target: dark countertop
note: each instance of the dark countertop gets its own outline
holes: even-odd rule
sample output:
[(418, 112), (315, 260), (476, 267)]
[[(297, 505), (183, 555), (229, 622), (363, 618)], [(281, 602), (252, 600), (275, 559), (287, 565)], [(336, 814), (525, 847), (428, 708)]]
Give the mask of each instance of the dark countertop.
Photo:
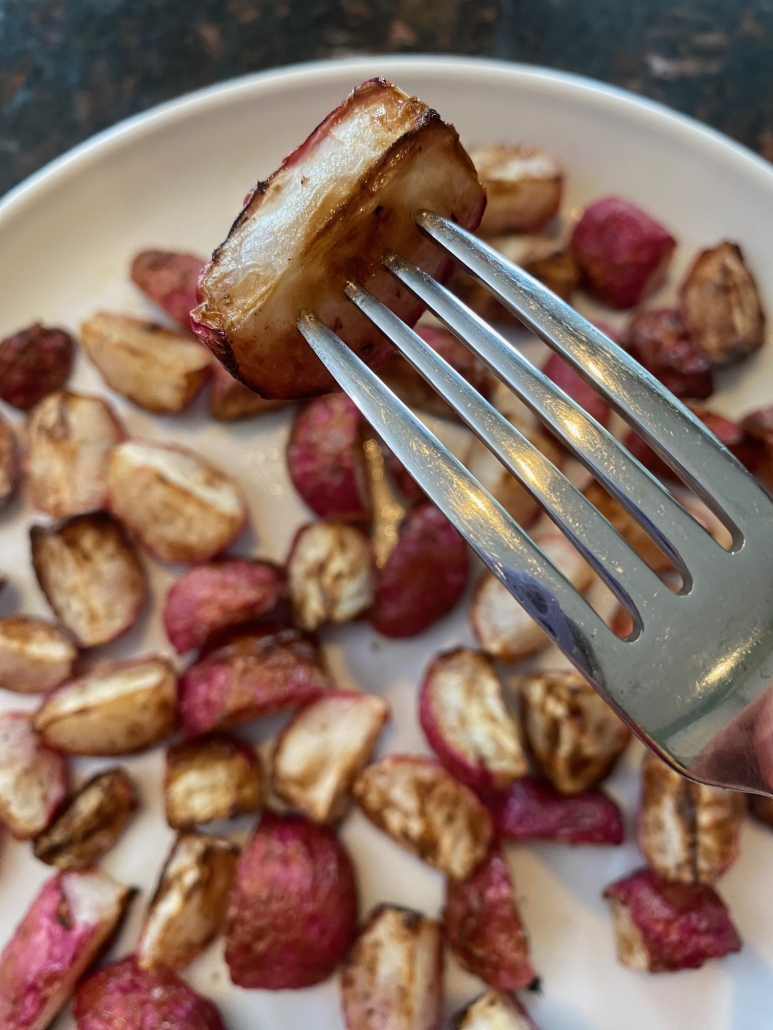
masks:
[(0, 0), (0, 193), (76, 143), (116, 121), (159, 102), (213, 82), (260, 69), (307, 60), (381, 52), (448, 52), (510, 59), (573, 71), (602, 79), (655, 98), (711, 124), (773, 160), (773, 0), (185, 0)]

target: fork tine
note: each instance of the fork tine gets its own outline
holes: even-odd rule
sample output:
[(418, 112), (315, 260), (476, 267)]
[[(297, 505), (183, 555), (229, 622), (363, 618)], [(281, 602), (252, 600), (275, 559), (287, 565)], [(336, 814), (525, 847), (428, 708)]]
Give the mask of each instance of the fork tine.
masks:
[(401, 350), (404, 355), (546, 510), (626, 607), (640, 615), (641, 597), (632, 599), (623, 581), (635, 582), (645, 598), (657, 598), (657, 604), (673, 604), (673, 595), (660, 579), (577, 488), (555, 467), (537, 447), (513, 426), (454, 369), (386, 306), (356, 283), (347, 283), (345, 292), (367, 317)]
[(604, 634), (614, 643), (614, 636), (600, 617), (497, 502), (485, 491), (462, 465), (371, 370), (329, 329), (311, 311), (301, 311), (296, 326), (323, 363), (407, 469), (499, 579), (580, 670), (603, 690), (603, 675), (594, 658), (593, 640)]
[(769, 509), (769, 500), (750, 475), (703, 424), (650, 374), (581, 315), (534, 278), (512, 264), (472, 234), (432, 212), (421, 212), (416, 219), (420, 227), (495, 293), (501, 301), (558, 353), (614, 406), (615, 410), (638, 430), (655, 450), (721, 518), (732, 521), (737, 545), (741, 541), (736, 521), (757, 518)]
[(429, 276), (396, 254), (385, 257), (385, 266), (407, 286), (469, 347), (547, 424), (563, 443), (594, 475), (617, 501), (647, 529), (662, 550), (682, 573), (686, 587), (691, 582), (693, 569), (706, 569), (712, 560), (721, 560), (722, 550), (664, 488), (660, 482), (583, 409), (517, 351), (512, 345), (458, 299)]

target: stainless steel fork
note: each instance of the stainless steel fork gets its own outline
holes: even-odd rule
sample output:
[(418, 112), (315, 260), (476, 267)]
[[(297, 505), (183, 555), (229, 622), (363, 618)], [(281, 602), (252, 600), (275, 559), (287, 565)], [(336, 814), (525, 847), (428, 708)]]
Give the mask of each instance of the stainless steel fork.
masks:
[(629, 639), (618, 638), (521, 528), (399, 399), (311, 311), (300, 312), (297, 328), (410, 473), (518, 601), (643, 740), (683, 774), (703, 782), (773, 795), (773, 502), (752, 477), (687, 408), (600, 331), (533, 278), (462, 228), (428, 211), (417, 215), (418, 227), (455, 258), (588, 381), (725, 523), (733, 536), (730, 550), (723, 549), (646, 469), (603, 428), (504, 339), (446, 289), (398, 255), (386, 255), (383, 264), (544, 421), (605, 488), (643, 525), (682, 574), (682, 591), (673, 593), (593, 506), (552, 463), (390, 310), (355, 282), (345, 284), (346, 294), (384, 333), (549, 513), (634, 617), (635, 630)]

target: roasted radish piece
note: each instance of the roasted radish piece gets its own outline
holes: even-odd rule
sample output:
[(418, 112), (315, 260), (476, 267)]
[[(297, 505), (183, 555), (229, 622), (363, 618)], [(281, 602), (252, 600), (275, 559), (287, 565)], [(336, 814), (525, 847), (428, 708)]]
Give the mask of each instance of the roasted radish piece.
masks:
[(542, 772), (560, 792), (569, 795), (579, 793), (595, 785), (608, 775), (630, 739), (630, 731), (610, 707), (584, 678), (573, 670), (529, 674), (523, 677), (520, 686), (523, 726), (530, 749)]
[(469, 572), (469, 560), (465, 541), (435, 505), (427, 503), (418, 505), (409, 511), (400, 527), (398, 541), (378, 575), (374, 607), (369, 618), (371, 625), (386, 637), (399, 638), (417, 635), (454, 608), (465, 590)]
[(585, 495), (591, 502), (650, 567), (655, 571), (660, 573), (673, 571), (673, 565), (642, 527), (598, 482), (594, 481), (584, 491)]
[(0, 416), (0, 510), (8, 503), (15, 493), (19, 478), (19, 465), (16, 441), (14, 431), (6, 420)]
[(598, 422), (604, 426), (608, 425), (610, 414), (610, 406), (597, 391), (592, 387), (557, 354), (553, 352), (542, 367), (543, 373), (582, 407)]
[(282, 626), (239, 631), (205, 654), (188, 669), (179, 682), (182, 729), (187, 737), (227, 727), (310, 701), (330, 686), (316, 641), (302, 631)]
[(34, 718), (34, 726), (49, 745), (67, 753), (100, 756), (126, 755), (144, 750), (162, 741), (174, 731), (176, 719), (176, 676), (169, 662), (159, 655), (122, 661), (98, 663), (90, 673), (62, 686), (46, 698)]
[(666, 879), (693, 884), (713, 884), (732, 864), (738, 853), (738, 838), (745, 808), (743, 794), (689, 781), (650, 752), (646, 752), (642, 768), (643, 780), (638, 822), (638, 840), (641, 851), (651, 866)]
[(279, 737), (273, 756), (273, 790), (287, 803), (299, 808), (317, 823), (335, 822), (345, 814), (351, 802), (354, 783), (371, 756), (381, 730), (389, 716), (389, 707), (380, 697), (348, 691), (330, 691), (301, 709)]
[(535, 973), (529, 959), (528, 943), (515, 902), (509, 868), (499, 847), (495, 845), (468, 878), (461, 882), (447, 881), (443, 921), (444, 930), (453, 953), (464, 968), (483, 979), (489, 986), (502, 990), (515, 990), (525, 987), (535, 979)]
[(71, 371), (74, 347), (72, 336), (62, 329), (45, 327), (38, 323), (0, 341), (0, 398), (15, 407), (26, 411), (31, 409), (50, 393), (60, 390), (67, 380)]
[(667, 388), (678, 397), (705, 399), (713, 393), (714, 387), (711, 363), (706, 356), (697, 349), (677, 310), (671, 309), (656, 309), (641, 312), (634, 316), (625, 333), (625, 344), (629, 353)]
[(184, 833), (178, 837), (162, 869), (159, 882), (146, 914), (136, 952), (137, 964), (142, 970), (162, 966), (177, 970), (183, 969), (199, 955), (218, 933), (223, 921), (227, 896), (231, 885), (239, 850), (236, 845), (221, 837)]
[(480, 235), (489, 236), (511, 232), (536, 232), (556, 214), (560, 205), (563, 187), (563, 171), (556, 161), (543, 151), (520, 144), (511, 146), (480, 147), (470, 150), (470, 156), (486, 192), (487, 204), (478, 229)]
[(428, 741), (443, 765), (458, 779), (477, 789), (502, 789), (528, 772), (528, 764), (523, 751), (517, 725), (507, 709), (502, 688), (495, 672), (492, 660), (486, 654), (466, 648), (458, 648), (436, 657), (425, 674), (420, 693), (419, 712), (421, 724)]
[(70, 676), (77, 656), (77, 650), (69, 636), (57, 627), (41, 619), (21, 616), (0, 619), (0, 687), (19, 693), (44, 693), (58, 686)]
[(346, 1030), (439, 1030), (442, 1016), (443, 974), (443, 949), (439, 924), (414, 911), (389, 905), (380, 905), (369, 915), (344, 964), (341, 977), (342, 1009)]
[(234, 421), (265, 414), (285, 406), (286, 402), (279, 400), (266, 400), (238, 381), (218, 362), (212, 362), (211, 381), (212, 379), (209, 401), (209, 410), (212, 417), (219, 421)]
[(497, 991), (490, 991), (477, 999), (455, 1017), (454, 1022), (455, 1030), (537, 1030), (536, 1026), (520, 1003), (508, 993)]
[(17, 839), (24, 840), (34, 837), (46, 827), (66, 794), (67, 774), (65, 763), (61, 755), (47, 747), (33, 728), (30, 718), (26, 713), (8, 711), (0, 715), (0, 819)]
[(288, 595), (286, 580), (282, 570), (270, 562), (240, 558), (219, 561), (191, 570), (176, 581), (167, 594), (163, 614), (164, 625), (169, 639), (179, 654), (200, 647), (217, 632), (226, 628), (269, 616), (284, 614)]
[(30, 413), (27, 426), (27, 447), (25, 461), (26, 489), (33, 507), (56, 518), (88, 512), (103, 507), (105, 503), (110, 450), (125, 437), (124, 429), (107, 403), (99, 397), (66, 392), (49, 395)]
[(192, 254), (148, 249), (137, 254), (131, 265), (131, 278), (147, 297), (163, 309), (172, 319), (185, 328), (190, 328), (190, 312), (197, 304), (197, 288), (198, 278), (206, 263), (204, 259)]
[(261, 773), (259, 760), (254, 750), (245, 742), (225, 734), (212, 734), (207, 736), (173, 745), (167, 753), (164, 785), (166, 817), (170, 827), (180, 828), (255, 812), (260, 808), (262, 797)]
[(418, 756), (399, 755), (385, 758), (367, 767), (357, 781), (354, 789), (355, 797), (369, 820), (398, 843), (453, 879), (464, 880), (486, 855), (492, 832), (491, 821), (486, 809), (470, 789), (455, 779), (437, 762)]
[(279, 817), (267, 812), (239, 859), (227, 909), (226, 958), (233, 982), (240, 987), (268, 989), (301, 988), (326, 980), (346, 952), (357, 928), (357, 893), (353, 869), (348, 854), (333, 832), (298, 816)]
[(52, 609), (80, 646), (90, 647), (113, 640), (133, 625), (146, 598), (146, 580), (136, 553), (119, 523), (105, 512), (73, 517), (57, 527), (33, 526), (30, 531), (32, 561), (38, 581)]
[(572, 250), (587, 287), (596, 297), (615, 308), (631, 308), (653, 291), (661, 282), (676, 244), (670, 233), (632, 203), (615, 197), (608, 197), (597, 201), (586, 208), (573, 233)]
[(716, 367), (740, 360), (761, 347), (765, 338), (765, 320), (755, 279), (745, 263), (740, 249), (736, 244), (726, 241), (713, 248), (702, 251), (697, 257), (680, 289), (680, 309), (683, 322), (697, 349)]
[(212, 361), (211, 356), (199, 343), (156, 323), (117, 313), (98, 312), (81, 325), (81, 341), (86, 352), (109, 386), (145, 410), (157, 413), (177, 413), (192, 402), (208, 378)]
[(216, 1006), (188, 986), (173, 970), (162, 966), (149, 970), (141, 970), (132, 955), (101, 969), (80, 984), (72, 1007), (78, 1030), (189, 1030), (225, 1030)]
[[(479, 482), (520, 525), (527, 526), (534, 522), (540, 511), (540, 504), (509, 471), (483, 442), (475, 436), (471, 442), (465, 460), (466, 467)], [(536, 428), (516, 424), (516, 428), (550, 461), (559, 468), (563, 464), (564, 453), (554, 439)]]
[(344, 623), (362, 615), (373, 605), (375, 572), (371, 545), (367, 538), (359, 529), (341, 522), (317, 521), (301, 528), (295, 537), (287, 562), (287, 577), (293, 612), (293, 620), (300, 628), (312, 631), (327, 623)]
[(722, 900), (710, 886), (669, 882), (652, 869), (642, 868), (607, 887), (603, 896), (609, 901), (613, 916), (618, 960), (628, 968), (659, 972), (701, 967), (706, 961), (741, 950), (741, 942)]
[(34, 857), (61, 870), (84, 868), (94, 864), (116, 844), (137, 810), (138, 798), (133, 782), (122, 768), (117, 767), (94, 776), (69, 798), (48, 827), (34, 839)]
[(216, 250), (199, 283), (200, 306), (193, 313), (196, 331), (232, 373), (266, 397), (287, 398), (310, 396), (335, 388), (333, 379), (295, 329), (300, 309), (310, 308), (371, 366), (376, 367), (392, 349), (385, 339), (345, 296), (340, 284), (351, 278), (359, 282), (412, 326), (423, 308), (381, 265), (384, 253), (394, 250), (442, 282), (450, 275), (452, 262), (420, 232), (414, 221), (417, 210), (429, 209), (471, 230), (477, 227), (485, 202), (484, 191), (454, 129), (418, 99), (411, 98), (381, 78), (360, 85), (266, 181), (256, 185), (224, 243)]
[(756, 820), (770, 827), (773, 827), (773, 798), (762, 795), (747, 795), (749, 806), (749, 810)]
[[(396, 352), (389, 357), (380, 370), (380, 376), (399, 398), (412, 407), (443, 417), (458, 418), (453, 410), (427, 381), (405, 358)], [(429, 326), (421, 326), (416, 329), (417, 334), (442, 358), (447, 362), (483, 396), (488, 397), (491, 391), (492, 380), (483, 362), (448, 330)]]
[(45, 883), (0, 957), (0, 1025), (6, 1030), (46, 1030), (68, 999), (77, 981), (97, 958), (113, 934), (129, 901), (131, 892), (98, 870), (63, 872)]
[(561, 794), (546, 780), (528, 775), (515, 782), (505, 791), (487, 794), (483, 797), (492, 816), (495, 835), (505, 840), (520, 841), (541, 840), (567, 844), (620, 845), (623, 840), (623, 822), (620, 810), (611, 798), (600, 789), (593, 789), (569, 796)]
[(353, 401), (344, 393), (335, 393), (313, 400), (301, 408), (294, 418), (287, 448), (287, 467), (295, 488), (312, 511), (319, 516), (354, 521), (364, 521), (370, 516), (370, 510), (363, 448), (361, 416)]
[[(537, 652), (549, 643), (546, 633), (515, 599), (501, 582), (491, 572), (485, 572), (476, 585), (469, 616), (473, 632), (484, 650), (491, 656), (507, 662), (519, 660)], [(532, 535), (535, 542), (581, 594), (591, 586), (595, 574), (581, 556), (559, 531), (548, 529), (535, 531)]]
[(424, 492), (405, 467), (387, 446), (381, 441), (380, 446), (386, 466), (397, 490), (407, 502), (412, 503), (426, 499)]
[(234, 480), (194, 453), (182, 447), (148, 441), (130, 440), (115, 447), (112, 452), (108, 476), (109, 506), (151, 554), (163, 561), (191, 563), (203, 563), (226, 549), (243, 528), (247, 517), (246, 506), (240, 489)]

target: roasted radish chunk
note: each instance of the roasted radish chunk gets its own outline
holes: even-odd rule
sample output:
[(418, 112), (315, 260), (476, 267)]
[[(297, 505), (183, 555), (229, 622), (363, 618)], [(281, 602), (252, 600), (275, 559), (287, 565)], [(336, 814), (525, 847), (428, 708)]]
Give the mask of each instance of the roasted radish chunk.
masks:
[(71, 371), (74, 348), (72, 337), (66, 331), (56, 328), (48, 328), (38, 323), (0, 341), (0, 398), (15, 407), (25, 411), (31, 409), (49, 394), (61, 389), (67, 380)]
[(344, 393), (335, 393), (313, 400), (300, 409), (294, 419), (287, 448), (287, 465), (290, 476), (297, 491), (314, 513), (322, 517), (364, 522), (369, 516), (370, 510), (363, 448), (361, 416), (353, 401)]
[[(476, 587), (469, 615), (473, 631), (484, 650), (493, 657), (509, 662), (519, 660), (537, 652), (549, 643), (546, 633), (492, 573), (484, 572)], [(534, 540), (579, 592), (585, 592), (593, 582), (594, 574), (582, 557), (560, 532), (550, 529), (535, 531), (532, 535)]]
[(529, 959), (528, 941), (522, 926), (514, 896), (509, 868), (499, 847), (495, 845), (468, 878), (461, 882), (447, 881), (443, 920), (444, 930), (454, 955), (462, 965), (489, 985), (500, 990), (515, 990), (525, 987), (535, 979), (535, 973)]
[(331, 691), (301, 709), (279, 737), (273, 756), (273, 789), (284, 801), (300, 809), (317, 823), (335, 822), (345, 814), (351, 802), (354, 783), (371, 755), (381, 730), (389, 715), (388, 705), (380, 697), (348, 691)]
[(169, 639), (179, 654), (200, 647), (216, 633), (226, 628), (269, 616), (278, 616), (286, 605), (288, 593), (284, 572), (270, 562), (233, 557), (190, 570), (176, 581), (167, 594), (163, 614), (164, 625)]
[(496, 991), (490, 991), (477, 999), (455, 1017), (454, 1022), (455, 1030), (537, 1030), (536, 1026), (520, 1003), (508, 993)]
[(749, 806), (749, 810), (756, 820), (770, 827), (773, 827), (773, 798), (762, 795), (747, 795)]
[(77, 981), (97, 958), (113, 934), (130, 898), (130, 891), (98, 870), (80, 872), (72, 871), (59, 874), (44, 885), (0, 957), (0, 1025), (6, 1030), (46, 1030), (68, 999)]
[(418, 912), (382, 904), (372, 911), (359, 934), (343, 967), (341, 979), (342, 1007), (346, 1030), (438, 1030), (441, 1024), (443, 989), (443, 951), (441, 931), (437, 922), (427, 919)]
[(180, 682), (181, 721), (184, 735), (192, 736), (231, 726), (312, 700), (330, 686), (316, 641), (300, 631), (282, 626), (239, 632), (207, 653), (187, 669)]
[(439, 764), (429, 759), (417, 756), (400, 755), (387, 757), (367, 767), (354, 785), (355, 796), (368, 819), (398, 843), (453, 879), (462, 880), (468, 876), (486, 854), (492, 833), (491, 821), (486, 809), (470, 789), (456, 780)]
[(618, 532), (654, 571), (661, 572), (673, 571), (673, 566), (667, 557), (656, 545), (651, 537), (643, 528), (598, 482), (594, 481), (584, 491), (585, 495)]
[(224, 550), (243, 529), (247, 516), (246, 507), (241, 491), (235, 481), (203, 459), (185, 448), (148, 441), (129, 440), (113, 449), (108, 474), (109, 507), (126, 525), (151, 554), (163, 561), (193, 563), (205, 562)]
[(713, 884), (730, 866), (738, 855), (738, 838), (745, 809), (743, 794), (689, 781), (650, 752), (644, 756), (642, 791), (638, 822), (638, 840), (641, 851), (651, 866), (666, 879), (693, 884)]
[(378, 575), (374, 607), (370, 616), (371, 625), (383, 635), (394, 638), (415, 636), (454, 608), (466, 588), (469, 571), (468, 548), (460, 534), (433, 504), (419, 504), (409, 512), (400, 527), (398, 541)]
[(560, 166), (545, 152), (521, 144), (517, 145), (473, 148), (469, 153), (486, 193), (487, 204), (478, 229), (480, 234), (487, 236), (511, 232), (536, 232), (557, 213), (561, 201), (564, 175)]
[(27, 713), (7, 711), (0, 716), (0, 819), (17, 839), (24, 840), (34, 837), (46, 827), (66, 794), (67, 770), (62, 756), (45, 745), (34, 729)]
[(545, 375), (565, 392), (601, 425), (607, 426), (610, 416), (610, 406), (597, 391), (592, 387), (562, 358), (558, 354), (552, 353), (541, 369)]
[(22, 616), (0, 619), (0, 687), (20, 693), (44, 693), (58, 686), (70, 676), (77, 656), (77, 650), (69, 636), (57, 627), (41, 619)]
[(155, 413), (177, 413), (192, 402), (208, 378), (212, 361), (211, 356), (199, 343), (155, 323), (121, 314), (98, 312), (81, 325), (81, 341), (86, 352), (109, 386), (142, 408)]
[(30, 531), (32, 561), (38, 581), (52, 609), (81, 646), (90, 647), (111, 641), (133, 625), (146, 599), (145, 577), (136, 553), (119, 523), (105, 512), (74, 517), (57, 527), (33, 526)]
[(239, 849), (236, 845), (221, 837), (184, 833), (178, 837), (162, 869), (158, 885), (149, 905), (136, 951), (137, 963), (143, 969), (165, 966), (180, 971), (197, 957), (218, 933), (223, 922), (226, 902), (234, 872)]
[(167, 823), (174, 828), (183, 828), (220, 819), (227, 819), (257, 811), (261, 805), (262, 795), (260, 763), (255, 751), (245, 742), (225, 734), (213, 734), (174, 745), (167, 753), (164, 788)]
[[(453, 410), (419, 372), (400, 354), (394, 353), (389, 357), (380, 370), (380, 376), (399, 398), (412, 407), (443, 417), (457, 417)], [(483, 362), (448, 330), (431, 326), (421, 326), (416, 329), (417, 334), (442, 358), (447, 362), (483, 396), (488, 397), (491, 391), (492, 380)]]
[(589, 291), (613, 308), (631, 308), (653, 291), (661, 282), (676, 244), (670, 233), (632, 203), (615, 197), (609, 197), (597, 201), (586, 208), (572, 235), (572, 250)]
[(614, 923), (618, 960), (628, 968), (659, 972), (701, 967), (706, 961), (741, 950), (741, 942), (722, 900), (710, 886), (669, 882), (652, 869), (642, 868), (607, 887), (603, 896), (610, 902)]
[(27, 427), (27, 448), (25, 460), (25, 476), (27, 493), (34, 507), (56, 518), (88, 512), (103, 507), (106, 499), (110, 450), (125, 437), (124, 429), (107, 403), (99, 397), (66, 392), (53, 394), (44, 399), (30, 414)]
[(15, 434), (8, 422), (0, 415), (0, 510), (4, 507), (15, 494), (19, 479), (19, 462)]
[(190, 328), (190, 313), (197, 303), (197, 288), (198, 278), (206, 263), (204, 259), (193, 254), (155, 250), (147, 250), (137, 254), (131, 265), (131, 278), (147, 297), (163, 309), (172, 319), (185, 328)]
[(73, 1004), (73, 1013), (79, 1030), (182, 1030), (225, 1030), (216, 1006), (190, 988), (172, 969), (161, 967), (141, 971), (132, 955), (97, 971), (79, 986)]
[(593, 789), (569, 796), (561, 794), (547, 781), (537, 777), (527, 776), (517, 781), (504, 791), (486, 794), (484, 798), (492, 817), (495, 835), (506, 840), (518, 841), (541, 840), (569, 844), (620, 845), (623, 840), (623, 824), (621, 811), (608, 795), (599, 789)]
[(268, 413), (285, 406), (286, 402), (279, 400), (266, 400), (238, 381), (218, 362), (212, 364), (209, 410), (212, 417), (219, 421), (235, 421)]
[(138, 798), (133, 782), (122, 768), (117, 767), (94, 776), (69, 798), (50, 824), (34, 841), (34, 854), (39, 860), (63, 870), (84, 868), (94, 864), (116, 844), (137, 810)]
[(341, 522), (319, 521), (301, 528), (295, 538), (287, 562), (287, 576), (295, 624), (311, 632), (326, 623), (340, 623), (352, 620), (365, 613), (372, 605), (374, 598), (374, 568), (372, 548), (367, 538), (359, 529)]
[(231, 372), (266, 397), (289, 398), (316, 395), (334, 388), (334, 381), (295, 328), (300, 309), (309, 307), (360, 356), (375, 368), (392, 348), (347, 298), (339, 284), (355, 279), (412, 325), (423, 309), (414, 296), (399, 285), (381, 263), (385, 252), (395, 251), (443, 282), (451, 272), (451, 261), (415, 226), (415, 213), (427, 208), (471, 230), (477, 227), (485, 202), (484, 192), (454, 129), (418, 99), (411, 98), (381, 78), (363, 83), (288, 157), (274, 174), (254, 188), (224, 243), (216, 250), (199, 283), (200, 306), (193, 313), (196, 331)]
[(425, 674), (420, 693), (419, 712), (421, 724), (428, 741), (443, 765), (458, 779), (477, 789), (502, 789), (528, 772), (528, 763), (524, 754), (517, 725), (507, 709), (502, 688), (495, 672), (492, 660), (484, 653), (465, 648), (458, 648), (435, 658)]
[(71, 754), (106, 756), (130, 754), (144, 750), (162, 741), (174, 731), (176, 719), (176, 676), (169, 662), (160, 655), (123, 661), (98, 663), (91, 672), (62, 686), (46, 698), (34, 718), (35, 727), (49, 745)]
[(740, 360), (761, 347), (765, 339), (765, 317), (754, 277), (746, 265), (740, 248), (735, 244), (726, 241), (713, 248), (702, 251), (696, 259), (680, 289), (680, 310), (684, 324), (696, 347), (714, 366), (723, 365)]
[(577, 794), (596, 784), (608, 775), (630, 739), (630, 731), (610, 707), (584, 678), (573, 670), (529, 674), (523, 677), (520, 686), (523, 726), (530, 749), (542, 772), (562, 794)]
[(297, 816), (278, 817), (267, 812), (239, 859), (227, 909), (226, 958), (233, 982), (241, 987), (268, 989), (299, 988), (319, 983), (331, 974), (351, 943), (357, 923), (357, 894), (353, 868), (346, 850), (331, 830)]
[(713, 376), (709, 359), (697, 349), (683, 322), (679, 311), (672, 309), (645, 310), (634, 316), (625, 333), (625, 344), (630, 354), (676, 396), (704, 399), (712, 394), (714, 389)]

